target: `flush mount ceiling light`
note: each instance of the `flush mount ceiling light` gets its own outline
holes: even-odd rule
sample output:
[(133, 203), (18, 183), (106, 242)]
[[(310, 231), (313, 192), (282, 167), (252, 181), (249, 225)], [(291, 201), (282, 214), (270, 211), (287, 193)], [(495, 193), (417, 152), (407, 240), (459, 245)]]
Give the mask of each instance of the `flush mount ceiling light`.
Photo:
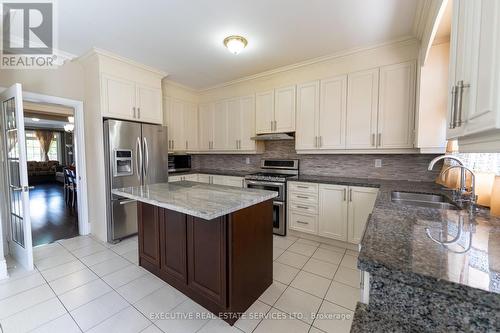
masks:
[(248, 42), (244, 37), (235, 35), (233, 35), (225, 38), (223, 42), (227, 49), (232, 53), (237, 55), (238, 54), (247, 46)]

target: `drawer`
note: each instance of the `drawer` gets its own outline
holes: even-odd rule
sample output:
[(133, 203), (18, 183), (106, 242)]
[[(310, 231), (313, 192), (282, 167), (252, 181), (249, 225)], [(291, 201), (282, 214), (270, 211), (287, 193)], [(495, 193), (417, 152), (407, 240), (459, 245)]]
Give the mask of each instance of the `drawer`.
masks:
[(314, 234), (317, 234), (318, 224), (318, 219), (317, 215), (304, 214), (289, 210), (289, 228), (293, 230)]
[(290, 201), (289, 205), (289, 209), (297, 212), (309, 214), (317, 214), (318, 210), (317, 205), (311, 204), (307, 204), (300, 202), (298, 202)]
[(318, 204), (318, 196), (315, 194), (307, 194), (298, 192), (290, 191), (289, 194), (288, 200), (299, 203), (309, 204), (316, 205)]
[(318, 194), (318, 184), (309, 183), (293, 182), (289, 182), (288, 184), (290, 192), (296, 192), (305, 193)]

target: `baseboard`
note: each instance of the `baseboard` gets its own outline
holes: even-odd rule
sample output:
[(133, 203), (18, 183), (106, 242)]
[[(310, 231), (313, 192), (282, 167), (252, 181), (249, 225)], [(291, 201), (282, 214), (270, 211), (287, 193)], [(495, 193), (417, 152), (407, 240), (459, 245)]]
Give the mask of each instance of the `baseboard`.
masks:
[(6, 258), (1, 258), (0, 261), (0, 280), (8, 278), (7, 263), (5, 259)]

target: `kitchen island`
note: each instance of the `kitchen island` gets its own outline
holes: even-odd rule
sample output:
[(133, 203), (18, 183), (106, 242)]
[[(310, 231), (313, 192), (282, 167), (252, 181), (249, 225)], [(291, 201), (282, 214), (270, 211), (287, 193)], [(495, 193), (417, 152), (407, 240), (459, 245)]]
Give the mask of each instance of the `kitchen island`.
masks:
[(237, 188), (226, 186), (183, 181), (172, 183), (164, 183), (112, 190), (114, 194), (138, 201), (138, 220), (139, 264), (224, 320), (232, 325), (239, 317), (272, 283), (272, 221), (273, 217), (272, 200), (278, 193), (269, 191)]

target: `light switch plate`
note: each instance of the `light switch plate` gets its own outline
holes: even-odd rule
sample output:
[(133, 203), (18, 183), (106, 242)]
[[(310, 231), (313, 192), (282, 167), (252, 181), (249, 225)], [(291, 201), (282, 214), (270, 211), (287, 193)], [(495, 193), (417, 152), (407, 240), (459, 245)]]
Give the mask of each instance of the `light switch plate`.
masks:
[(250, 158), (248, 157), (247, 156), (245, 161), (247, 165), (250, 164)]
[(375, 159), (375, 168), (381, 168), (382, 166), (382, 159)]

